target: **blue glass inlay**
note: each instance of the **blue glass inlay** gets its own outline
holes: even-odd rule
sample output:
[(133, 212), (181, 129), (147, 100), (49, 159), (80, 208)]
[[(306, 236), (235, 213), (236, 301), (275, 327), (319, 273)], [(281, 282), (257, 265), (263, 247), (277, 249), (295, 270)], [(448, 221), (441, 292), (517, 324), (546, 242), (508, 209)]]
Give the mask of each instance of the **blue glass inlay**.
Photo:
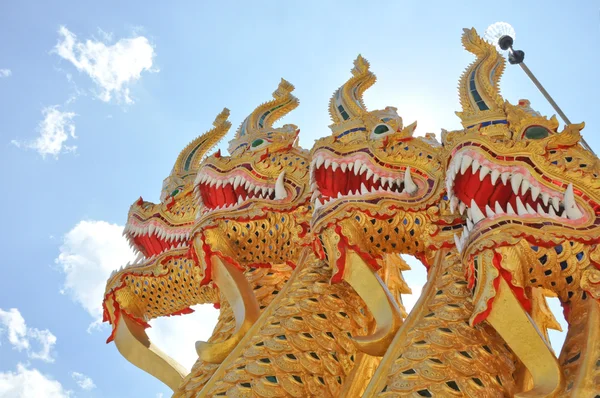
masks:
[(531, 246), (532, 249), (537, 252), (539, 250), (538, 246)]
[(584, 255), (584, 253), (582, 252), (580, 252), (576, 254), (576, 256), (579, 262), (580, 261), (583, 259)]
[(184, 166), (184, 170), (187, 171), (188, 171), (193, 157), (196, 151), (198, 150), (199, 146), (199, 145), (191, 151), (187, 158)]
[(563, 250), (563, 247), (560, 245), (556, 246), (555, 245), (555, 249), (554, 247), (556, 253), (559, 254), (561, 254)]
[(356, 131), (366, 131), (366, 128), (360, 127), (358, 128), (356, 128), (345, 131), (340, 134), (336, 137), (338, 139), (346, 135)]
[[(492, 125), (501, 124), (508, 124), (507, 120), (493, 120), (495, 121), (490, 121), (481, 123), (480, 122), (479, 127), (484, 127)], [(478, 125), (470, 125), (472, 126), (467, 126), (467, 128), (471, 128), (476, 126)]]
[(476, 88), (475, 77), (476, 72), (478, 68), (476, 68), (471, 74), (469, 82), (469, 86), (470, 92), (476, 104), (481, 111), (488, 110), (489, 110), (489, 108), (485, 102), (483, 100), (479, 94)]

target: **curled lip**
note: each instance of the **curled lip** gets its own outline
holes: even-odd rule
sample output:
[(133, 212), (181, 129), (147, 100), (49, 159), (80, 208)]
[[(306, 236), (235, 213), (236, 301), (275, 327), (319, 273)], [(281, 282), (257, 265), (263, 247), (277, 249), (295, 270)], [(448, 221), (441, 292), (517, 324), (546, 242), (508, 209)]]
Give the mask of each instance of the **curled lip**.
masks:
[[(575, 199), (575, 193), (572, 184), (568, 184), (563, 192), (557, 189), (567, 184), (554, 182), (549, 186), (541, 182), (543, 175), (538, 176), (531, 173), (530, 168), (520, 163), (507, 163), (517, 160), (511, 157), (502, 157), (502, 163), (497, 156), (485, 148), (484, 149), (494, 157), (490, 160), (477, 149), (467, 147), (456, 151), (449, 163), (446, 178), (446, 188), (449, 193), (451, 210), (458, 209), (461, 214), (466, 215), (466, 224), (460, 237), (455, 235), (455, 241), (460, 251), (467, 246), (469, 242), (477, 237), (484, 228), (490, 230), (508, 224), (518, 222), (538, 227), (551, 224), (575, 227), (586, 223), (589, 219), (588, 215), (581, 210)], [(535, 166), (529, 161), (525, 163), (536, 170)]]

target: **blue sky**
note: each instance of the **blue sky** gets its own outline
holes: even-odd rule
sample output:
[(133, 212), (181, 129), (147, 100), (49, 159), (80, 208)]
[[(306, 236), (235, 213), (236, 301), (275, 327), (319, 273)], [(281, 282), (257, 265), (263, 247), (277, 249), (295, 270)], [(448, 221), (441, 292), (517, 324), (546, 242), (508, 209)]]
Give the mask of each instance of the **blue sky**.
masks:
[[(103, 343), (110, 331), (97, 325), (98, 292), (103, 290), (105, 277), (129, 254), (119, 236), (130, 204), (140, 196), (157, 202), (163, 178), (167, 176), (179, 151), (197, 135), (209, 129), (216, 114), (226, 105), (235, 127), (258, 104), (269, 99), (281, 76), (293, 83), (302, 105), (283, 120), (301, 127), (300, 144), (309, 149), (316, 138), (329, 134), (328, 97), (347, 79), (354, 59), (359, 53), (369, 60), (379, 82), (364, 96), (370, 110), (395, 105), (406, 124), (418, 120), (420, 133), (459, 128), (457, 80), (473, 57), (460, 46), (462, 27), (476, 27), (481, 34), (490, 23), (509, 21), (517, 31), (515, 47), (526, 51), (526, 62), (573, 122), (585, 121), (584, 138), (600, 153), (599, 127), (600, 4), (596, 1), (505, 2), (501, 10), (496, 2), (379, 2), (331, 1), (214, 3), (183, 1), (152, 5), (147, 2), (41, 2), (23, 1), (0, 4), (0, 176), (4, 188), (0, 200), (4, 225), (1, 243), (3, 257), (0, 284), (0, 380), (15, 386), (34, 380), (45, 391), (0, 393), (0, 397), (151, 397), (170, 396), (168, 389), (121, 358), (114, 346)], [(180, 362), (193, 360), (193, 341), (206, 335), (214, 322), (214, 310), (202, 309), (196, 316), (156, 323), (153, 334)], [(519, 68), (509, 65), (501, 83), (503, 96), (512, 102), (525, 97), (543, 114), (555, 113)], [(42, 133), (58, 132), (67, 135), (61, 146), (38, 140)], [(425, 277), (417, 264), (408, 279), (421, 285)], [(84, 55), (108, 62), (93, 68), (83, 62)], [(186, 329), (185, 338), (175, 337), (177, 327)], [(224, 150), (233, 130), (220, 146)]]

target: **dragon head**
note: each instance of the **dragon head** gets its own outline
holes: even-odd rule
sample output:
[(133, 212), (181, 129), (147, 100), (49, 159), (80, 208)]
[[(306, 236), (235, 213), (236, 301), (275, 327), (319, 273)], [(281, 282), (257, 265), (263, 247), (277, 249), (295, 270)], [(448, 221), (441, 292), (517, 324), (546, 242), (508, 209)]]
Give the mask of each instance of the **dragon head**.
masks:
[[(364, 91), (375, 83), (376, 77), (369, 69), (369, 63), (360, 55), (354, 62), (351, 78), (336, 91), (330, 101), (329, 110), (334, 123), (330, 126), (333, 135), (317, 140), (312, 150), (311, 184), (315, 209), (311, 225), (313, 233), (321, 239), (317, 243), (326, 246), (330, 245), (327, 240), (333, 239), (339, 255), (343, 250), (342, 245), (357, 251), (375, 270), (377, 260), (390, 253), (412, 254), (423, 258), (426, 248), (424, 236), (434, 233), (435, 229), (431, 224), (432, 218), (440, 219), (439, 202), (443, 195), (443, 169), (439, 155), (440, 147), (431, 133), (421, 137), (412, 137), (417, 123), (405, 127), (395, 107), (388, 107), (383, 110), (367, 111), (362, 98)], [(332, 281), (340, 280), (343, 272), (343, 257), (328, 254), (328, 258), (335, 271)]]
[[(114, 329), (108, 341), (114, 340), (119, 319), (123, 313), (136, 322), (145, 326), (150, 319), (189, 312), (191, 305), (216, 302), (219, 295), (207, 287), (200, 287), (198, 282), (205, 278), (204, 270), (197, 266), (190, 256), (187, 241), (193, 226), (197, 208), (193, 195), (193, 182), (202, 158), (227, 132), (231, 125), (228, 120), (229, 110), (225, 109), (215, 118), (214, 128), (192, 141), (179, 155), (169, 177), (164, 180), (160, 204), (155, 204), (138, 199), (130, 208), (124, 234), (138, 255), (135, 262), (113, 272), (107, 282), (103, 304), (104, 310), (104, 321), (110, 322)], [(184, 286), (194, 291), (191, 296), (181, 300), (180, 291)]]
[[(555, 117), (549, 119), (532, 110), (527, 100), (521, 100), (516, 106), (504, 101), (499, 92), (499, 81), (505, 62), (494, 46), (482, 40), (474, 29), (465, 29), (462, 39), (464, 47), (478, 57), (461, 76), (459, 87), (462, 112), (458, 112), (465, 130), (448, 133), (442, 138), (450, 154), (447, 165), (446, 184), (452, 206), (467, 216), (467, 225), (458, 244), (468, 265), (470, 281), (475, 284), (476, 274), (473, 259), (477, 254), (489, 249), (500, 252), (502, 247), (524, 250), (528, 253), (513, 256), (513, 261), (497, 261), (498, 275), (503, 274), (517, 295), (526, 301), (528, 287), (543, 287), (556, 293), (564, 304), (575, 294), (580, 297), (582, 288), (596, 298), (600, 297), (600, 268), (589, 263), (600, 264), (595, 249), (586, 255), (583, 246), (595, 246), (600, 240), (600, 163), (597, 157), (580, 145), (583, 123), (566, 125), (562, 131), (558, 131), (558, 122)], [(485, 300), (480, 300), (475, 319), (489, 310), (487, 301), (493, 293), (489, 293), (494, 278), (490, 278)], [(497, 259), (512, 256), (508, 251)], [(567, 252), (572, 254), (569, 259), (563, 257)]]
[(291, 94), (295, 86), (282, 79), (271, 100), (259, 106), (243, 121), (229, 147), (230, 156), (223, 156), (218, 152), (204, 160), (195, 180), (195, 188), (200, 206), (194, 230), (194, 240), (198, 253), (202, 252), (206, 259), (214, 253), (241, 268), (283, 263), (294, 263), (299, 255), (308, 228), (309, 210), (308, 171), (309, 167), (308, 152), (297, 146), (296, 141), (299, 131), (296, 126), (288, 124), (278, 128), (272, 127), (275, 122), (298, 106), (299, 100)]

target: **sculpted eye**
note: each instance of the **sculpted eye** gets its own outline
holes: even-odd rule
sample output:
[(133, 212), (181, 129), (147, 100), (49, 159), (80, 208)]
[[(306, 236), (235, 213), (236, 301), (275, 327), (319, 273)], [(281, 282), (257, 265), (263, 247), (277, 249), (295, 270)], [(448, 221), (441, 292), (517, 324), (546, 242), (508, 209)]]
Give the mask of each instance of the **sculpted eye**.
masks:
[(393, 132), (393, 128), (392, 130), (387, 124), (382, 123), (375, 126), (371, 134), (371, 138), (377, 139), (385, 136)]
[(256, 150), (264, 147), (270, 144), (270, 142), (259, 138), (252, 141), (250, 147), (251, 150)]
[(529, 127), (525, 130), (524, 137), (530, 139), (542, 139), (548, 137), (549, 133), (549, 132), (546, 128), (539, 126), (532, 126), (530, 127)]
[(179, 189), (175, 189), (171, 194), (170, 196), (173, 197), (177, 195), (180, 191)]

